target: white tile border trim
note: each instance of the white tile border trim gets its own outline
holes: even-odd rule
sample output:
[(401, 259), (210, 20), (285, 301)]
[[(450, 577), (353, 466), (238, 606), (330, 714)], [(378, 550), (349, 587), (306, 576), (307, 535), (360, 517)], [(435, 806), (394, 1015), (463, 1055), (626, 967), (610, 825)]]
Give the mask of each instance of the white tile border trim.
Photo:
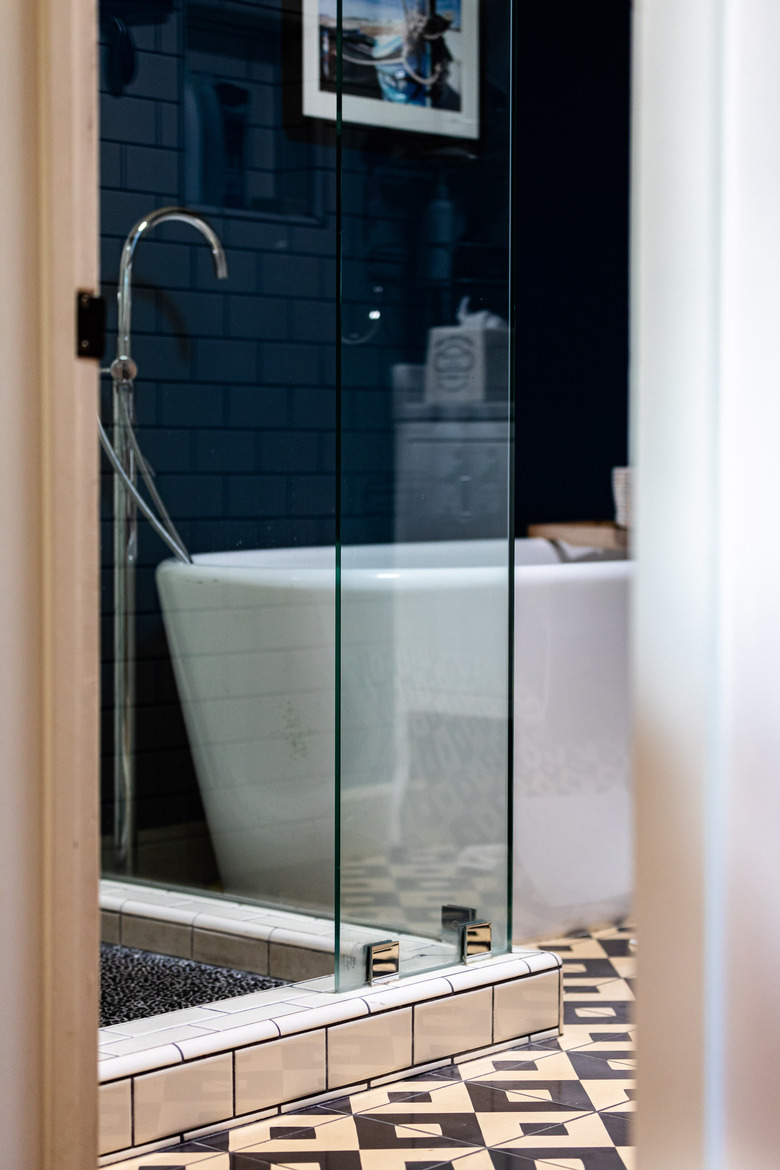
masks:
[(123, 1160), (162, 1150), (179, 1141), (197, 1140), (198, 1137), (216, 1133), (296, 1111), (318, 1103), (334, 1100), (373, 1088), (383, 1087), (414, 1076), (423, 1076), (427, 1073), (449, 1066), (501, 1053), (522, 1044), (544, 1039), (559, 1034), (559, 1028), (552, 1028), (460, 1054), (419, 1065), (415, 1065), (364, 1081), (346, 1085), (320, 1094), (284, 1102), (277, 1106), (258, 1111), (234, 1116), (193, 1131), (172, 1134), (155, 1142), (140, 1146), (133, 1146), (101, 1155), (97, 1166), (101, 1168)]
[[(558, 970), (558, 1004), (547, 1029), (534, 1035), (554, 1035), (560, 1030), (561, 960), (555, 953), (515, 947), (511, 953), (424, 973), (394, 982), (335, 994), (333, 977), (322, 977), (226, 1000), (151, 1017), (136, 1028), (131, 1024), (99, 1030), (99, 1083), (132, 1082), (134, 1077), (259, 1045), (283, 1037), (322, 1030), (353, 1021), (407, 1014), (410, 1008), (510, 982), (533, 981), (536, 975)], [(323, 952), (334, 948), (321, 919), (211, 898), (110, 880), (101, 882), (101, 909), (197, 930), (199, 921), (223, 933), (259, 939), (280, 940), (292, 947)], [(426, 1065), (410, 1065), (373, 1078), (370, 1084), (387, 1084), (429, 1069), (500, 1051), (530, 1039), (522, 1035), (502, 1043), (465, 1052), (456, 1051)], [(173, 1133), (146, 1147), (133, 1146), (101, 1156), (100, 1166), (171, 1145), (184, 1135)], [(202, 1132), (233, 1128), (253, 1119), (246, 1115), (216, 1118)], [(264, 1117), (288, 1112), (315, 1100), (311, 1097), (297, 1101), (284, 1101), (261, 1112)], [(320, 1100), (357, 1091), (354, 1085), (346, 1085), (319, 1096)]]
[[(505, 982), (532, 977), (543, 972), (561, 968), (559, 957), (551, 952), (535, 952), (532, 971), (523, 952), (483, 959), (466, 967), (447, 968), (390, 984), (386, 983), (339, 994), (311, 990), (302, 992), (301, 985), (290, 984), (283, 999), (278, 988), (252, 993), (253, 1007), (246, 1011), (235, 1010), (235, 999), (208, 1004), (209, 1015), (192, 1023), (192, 1007), (147, 1018), (145, 1031), (131, 1036), (117, 1032), (123, 1025), (98, 1030), (98, 1083), (107, 1083), (140, 1073), (272, 1040), (363, 1018)], [(133, 1041), (136, 1050), (129, 1051), (127, 1041)]]
[(333, 950), (331, 923), (329, 932), (327, 921), (302, 914), (224, 899), (218, 895), (195, 894), (103, 878), (100, 884), (100, 908), (105, 911), (133, 918), (150, 918), (165, 923), (185, 926), (217, 933), (237, 935), (253, 939), (277, 942), (311, 950)]
[[(388, 987), (362, 989), (362, 995), (323, 996), (328, 1002), (301, 1009), (275, 1019), (258, 1020), (256, 1024), (210, 1032), (203, 1030), (203, 1036), (106, 1059), (101, 1062), (100, 1081), (105, 1084), (132, 1081), (136, 1075), (193, 1064), (204, 1058), (235, 1054), (237, 1050), (262, 1044), (281, 1035), (322, 1030), (329, 1036), (329, 1027), (357, 1019), (376, 1020), (384, 1016), (390, 1024), (393, 1016), (408, 1015), (410, 1007), (468, 995), (473, 992), (474, 983), (457, 991), (452, 986), (454, 976), (463, 972), (454, 970), (434, 972), (428, 980), (415, 980), (416, 995), (404, 996), (405, 1002), (374, 1013), (369, 1012), (368, 1001), (374, 996), (387, 993)], [(551, 1026), (530, 1035), (523, 1034), (500, 1043), (452, 1053), (422, 1065), (415, 1063), (413, 1047), (410, 1064), (372, 1078), (370, 1085), (387, 1084), (434, 1068), (503, 1051), (533, 1038), (557, 1034), (562, 987), (560, 958), (551, 952), (539, 952), (545, 963), (544, 972), (558, 972), (557, 1003), (551, 1005)], [(479, 986), (486, 988), (512, 983), (534, 982), (541, 971), (530, 972), (525, 962), (520, 972), (514, 955), (478, 961), (467, 974), (479, 974)], [(347, 1083), (317, 1096), (285, 1101), (261, 1111), (265, 1117), (286, 1113), (317, 1100), (343, 1096), (367, 1084), (364, 1080), (355, 1085)], [(200, 1132), (233, 1128), (252, 1120), (253, 1114), (232, 1115), (216, 1118)], [(107, 1152), (100, 1160), (100, 1166), (152, 1149), (130, 1146), (121, 1151)], [(184, 1135), (173, 1133), (161, 1138), (157, 1149), (177, 1141)], [(426, 983), (435, 984), (437, 994), (431, 995)], [(293, 1030), (289, 1024), (294, 1017), (297, 1025)], [(319, 993), (311, 990), (310, 994), (316, 1001)], [(291, 992), (301, 991), (291, 984)]]

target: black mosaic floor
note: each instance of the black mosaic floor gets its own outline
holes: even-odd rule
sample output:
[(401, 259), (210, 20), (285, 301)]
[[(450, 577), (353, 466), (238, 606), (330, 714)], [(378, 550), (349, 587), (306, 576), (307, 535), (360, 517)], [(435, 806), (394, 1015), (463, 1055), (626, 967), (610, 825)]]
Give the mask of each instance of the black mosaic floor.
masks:
[(164, 1013), (283, 985), (285, 981), (270, 977), (167, 956), (118, 945), (102, 943), (101, 954), (100, 1026), (105, 1027)]

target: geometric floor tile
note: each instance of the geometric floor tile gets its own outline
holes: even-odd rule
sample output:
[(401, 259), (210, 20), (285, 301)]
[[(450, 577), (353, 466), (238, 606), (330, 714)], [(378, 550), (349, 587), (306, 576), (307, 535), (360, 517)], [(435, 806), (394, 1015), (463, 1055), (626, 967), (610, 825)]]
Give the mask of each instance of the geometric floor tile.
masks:
[(322, 1170), (634, 1170), (631, 1128), (634, 1106), (634, 1029), (632, 1014), (635, 957), (628, 926), (607, 928), (575, 937), (539, 940), (539, 944), (562, 955), (565, 993), (564, 1035), (451, 1065), (394, 1083), (367, 1089), (115, 1164), (112, 1170)]

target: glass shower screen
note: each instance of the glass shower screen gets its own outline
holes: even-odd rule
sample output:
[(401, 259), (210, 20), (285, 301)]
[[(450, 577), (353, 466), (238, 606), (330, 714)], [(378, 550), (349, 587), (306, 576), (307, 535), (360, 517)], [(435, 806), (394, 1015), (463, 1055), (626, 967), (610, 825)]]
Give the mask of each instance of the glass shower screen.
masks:
[(303, 96), (310, 112), (336, 121), (340, 289), (337, 311), (338, 455), (338, 687), (336, 924), (338, 986), (343, 989), (392, 973), (398, 958), (401, 976), (461, 961), (468, 939), (476, 953), (505, 952), (510, 944), (510, 731), (512, 602), (510, 172), (512, 36), (510, 0), (311, 0)]

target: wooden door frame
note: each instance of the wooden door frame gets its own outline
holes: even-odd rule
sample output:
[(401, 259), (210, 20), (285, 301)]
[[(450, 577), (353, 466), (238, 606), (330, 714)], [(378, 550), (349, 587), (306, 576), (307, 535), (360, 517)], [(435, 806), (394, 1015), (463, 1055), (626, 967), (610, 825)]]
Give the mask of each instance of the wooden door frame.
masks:
[(0, 401), (0, 577), (5, 604), (0, 612), (0, 734), (3, 743), (0, 842), (0, 920), (4, 929), (0, 989), (10, 1023), (0, 1057), (2, 1163), (51, 1170), (81, 1170), (95, 1164), (97, 1147), (96, 1035), (98, 980), (98, 767), (99, 667), (98, 642), (98, 451), (96, 439), (97, 362), (75, 357), (75, 299), (77, 290), (96, 291), (98, 279), (97, 20), (95, 0), (7, 0), (0, 15), (0, 206), (3, 226), (4, 278), (0, 285), (0, 358), (3, 368)]

